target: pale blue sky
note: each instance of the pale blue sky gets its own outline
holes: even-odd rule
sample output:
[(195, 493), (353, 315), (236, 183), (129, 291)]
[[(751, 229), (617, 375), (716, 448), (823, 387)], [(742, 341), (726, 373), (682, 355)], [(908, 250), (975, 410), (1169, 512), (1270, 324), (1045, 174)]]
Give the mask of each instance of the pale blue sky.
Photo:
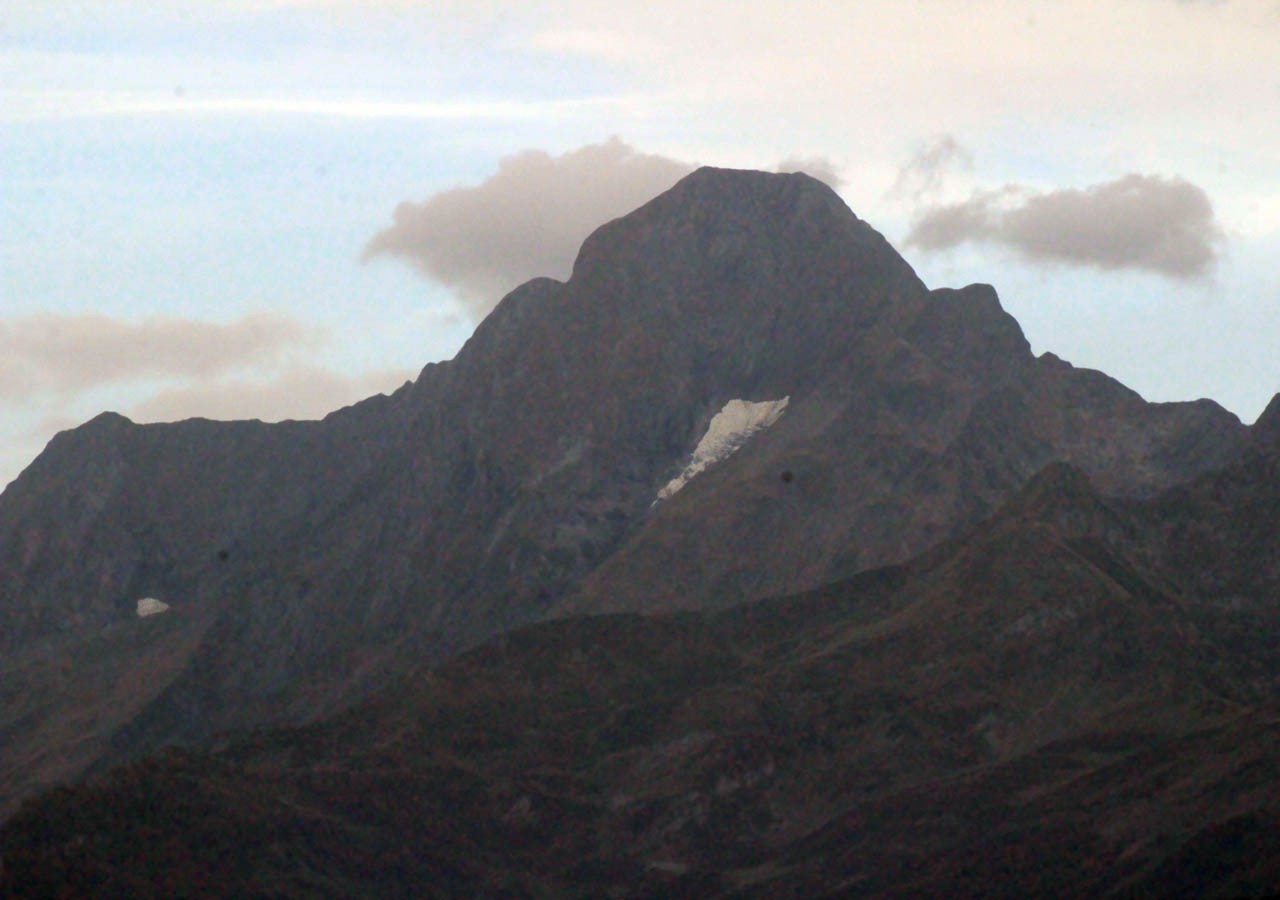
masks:
[[(584, 226), (572, 209), (611, 210), (572, 193), (592, 179), (636, 180), (648, 153), (673, 162), (768, 168), (790, 157), (815, 157), (839, 175), (838, 190), (856, 212), (886, 234), (932, 287), (991, 281), (1036, 348), (1111, 373), (1153, 401), (1209, 396), (1251, 422), (1280, 384), (1280, 61), (1280, 4), (1272, 0), (1077, 2), (705, 2), (412, 3), (407, 0), (149, 0), (0, 0), (0, 486), (16, 475), (55, 432), (111, 408), (142, 421), (188, 416), (312, 417), (413, 377), (425, 363), (453, 355), (500, 291), (487, 286), (550, 272), (521, 268), (563, 259)], [(913, 224), (929, 211), (1002, 192), (997, 218), (1028, 199), (1092, 198), (1131, 173), (1155, 178), (1135, 203), (1156, 202), (1177, 186), (1212, 203), (1213, 221), (1189, 238), (1209, 240), (1216, 261), (1194, 273), (1035, 255), (994, 224), (934, 251), (904, 245)], [(443, 245), (360, 262), (363, 249), (406, 200), (432, 216), (432, 196), (490, 179), (504, 171), (461, 212), (439, 212)], [(486, 203), (511, 232), (488, 251), (503, 254), (496, 274), (462, 271), (452, 288), (431, 276), (464, 252), (447, 235), (465, 235)], [(1087, 247), (1092, 223), (1062, 220)], [(577, 152), (618, 136), (609, 154)], [(511, 159), (529, 149), (545, 153), (522, 167)]]

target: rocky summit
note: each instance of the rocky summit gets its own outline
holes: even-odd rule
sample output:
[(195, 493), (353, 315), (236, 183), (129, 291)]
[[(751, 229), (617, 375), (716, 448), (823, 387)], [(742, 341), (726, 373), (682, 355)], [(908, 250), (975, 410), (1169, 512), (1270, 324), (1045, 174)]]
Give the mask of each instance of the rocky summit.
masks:
[[(1212, 402), (1151, 404), (1104, 374), (1033, 352), (989, 285), (929, 290), (890, 245), (822, 183), (805, 175), (704, 169), (587, 238), (567, 282), (537, 278), (507, 295), (453, 361), (426, 366), (416, 381), (313, 422), (187, 422), (142, 426), (110, 413), (61, 435), (0, 497), (0, 805), (28, 801), (0, 836), (6, 889), (75, 879), (133, 896), (171, 896), (182, 872), (213, 895), (354, 896), (438, 896), (853, 896), (900, 893), (983, 894), (1007, 872), (1008, 896), (1025, 896), (1036, 876), (1072, 895), (1158, 890), (1193, 874), (1214, 891), (1273, 884), (1275, 807), (1263, 786), (1274, 769), (1276, 603), (1280, 596), (1275, 408), (1250, 429)], [(1264, 861), (1209, 872), (1199, 860), (1234, 840)], [(1154, 752), (1187, 789), (1169, 795), (1145, 762)]]

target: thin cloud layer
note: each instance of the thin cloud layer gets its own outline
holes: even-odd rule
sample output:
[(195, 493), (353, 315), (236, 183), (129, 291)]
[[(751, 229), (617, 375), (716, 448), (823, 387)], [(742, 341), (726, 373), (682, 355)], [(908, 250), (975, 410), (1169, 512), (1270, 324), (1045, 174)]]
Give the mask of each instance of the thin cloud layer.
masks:
[(951, 135), (945, 134), (936, 137), (918, 151), (906, 165), (900, 168), (889, 195), (919, 201), (936, 194), (942, 189), (945, 180), (956, 169), (971, 169), (973, 164), (973, 155)]
[[(26, 465), (56, 431), (77, 425), (104, 408), (126, 409), (120, 400), (160, 382), (160, 393), (126, 411), (140, 420), (181, 419), (199, 415), (215, 418), (272, 418), (317, 416), (375, 391), (397, 386), (411, 373), (377, 373), (352, 378), (323, 372), (311, 377), (291, 365), (291, 358), (321, 342), (320, 330), (287, 316), (259, 312), (226, 324), (173, 317), (155, 317), (133, 322), (98, 314), (42, 314), (0, 319), (0, 403), (11, 440), (0, 449), (0, 489)], [(116, 399), (104, 400), (101, 391), (116, 392)]]
[(835, 189), (839, 188), (844, 182), (838, 168), (831, 160), (821, 156), (792, 156), (781, 161), (775, 167), (775, 171), (782, 173), (803, 172)]
[(260, 419), (266, 421), (321, 418), (330, 412), (378, 393), (389, 393), (417, 375), (416, 371), (405, 369), (383, 369), (351, 375), (316, 366), (293, 366), (273, 376), (260, 378), (226, 378), (208, 382), (177, 386), (165, 389), (130, 409), (128, 415), (138, 422), (174, 421), (194, 417), (228, 420), (241, 419)]
[(75, 314), (38, 314), (0, 321), (0, 401), (20, 402), (47, 393), (66, 395), (107, 384), (154, 377), (211, 378), (244, 366), (268, 364), (278, 361), (288, 349), (315, 340), (316, 330), (291, 317), (266, 313), (252, 314), (227, 324), (164, 316), (130, 322), (95, 313)]
[(1016, 186), (976, 193), (964, 202), (927, 207), (916, 219), (905, 243), (929, 251), (944, 250), (966, 242), (987, 242), (1006, 246), (1030, 259), (1091, 266), (1103, 269), (1141, 268), (1175, 278), (1190, 278), (1206, 274), (1217, 260), (1217, 245), (1222, 236), (1210, 199), (1203, 189), (1181, 178), (1129, 174), (1115, 180), (1085, 188), (1038, 193)]
[(628, 212), (663, 191), (694, 169), (691, 164), (655, 154), (642, 154), (616, 137), (602, 143), (587, 145), (556, 157), (532, 148), (502, 159), (497, 172), (479, 185), (443, 191), (420, 203), (403, 202), (395, 209), (393, 224), (371, 238), (364, 251), (365, 260), (386, 254), (405, 259), (432, 278), (456, 290), (477, 320), (482, 317), (510, 290), (534, 276), (566, 277), (581, 243), (597, 226)]

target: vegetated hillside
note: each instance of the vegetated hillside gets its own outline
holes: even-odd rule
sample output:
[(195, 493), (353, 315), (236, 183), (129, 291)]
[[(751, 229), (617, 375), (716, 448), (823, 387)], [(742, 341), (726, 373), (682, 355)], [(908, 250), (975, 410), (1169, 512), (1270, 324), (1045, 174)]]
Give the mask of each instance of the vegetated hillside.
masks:
[(1148, 499), (1104, 497), (1075, 467), (1050, 465), (988, 521), (904, 564), (870, 571), (810, 593), (714, 612), (578, 617), (512, 632), (325, 722), (174, 750), (30, 802), (0, 833), (5, 887), (17, 896), (52, 896), (65, 889), (103, 896), (664, 897), (984, 896), (1238, 897), (1280, 891), (1280, 714), (1274, 677), (1280, 622), (1275, 580), (1280, 551), (1280, 449), (1259, 439), (1236, 463)]
[[(1109, 492), (1145, 496), (1238, 457), (1249, 430), (1213, 402), (1150, 404), (1108, 377), (1031, 351), (989, 286), (929, 291), (888, 243), (823, 184), (806, 176), (702, 169), (638, 210), (597, 230), (583, 245), (569, 282), (535, 279), (507, 296), (453, 361), (427, 366), (414, 383), (310, 423), (192, 422), (140, 426), (109, 413), (59, 437), (0, 497), (0, 692), (0, 815), (31, 790), (171, 742), (189, 742), (227, 728), (309, 721), (347, 707), (424, 661), (440, 661), (497, 633), (546, 617), (581, 611), (716, 607), (810, 589), (855, 572), (902, 561), (980, 520), (1050, 461), (1070, 461)], [(683, 470), (713, 417), (732, 400), (783, 400), (786, 412), (734, 453), (655, 506), (659, 491)], [(134, 616), (144, 596), (170, 604), (163, 623)]]

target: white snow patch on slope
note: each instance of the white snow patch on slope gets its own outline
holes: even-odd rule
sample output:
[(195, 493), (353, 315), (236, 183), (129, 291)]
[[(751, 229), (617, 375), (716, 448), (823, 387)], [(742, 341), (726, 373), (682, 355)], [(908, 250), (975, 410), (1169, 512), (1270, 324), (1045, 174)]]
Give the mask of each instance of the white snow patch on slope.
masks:
[(146, 617), (165, 612), (170, 609), (169, 605), (155, 598), (148, 597), (137, 600), (136, 613), (138, 617)]
[(712, 419), (705, 434), (696, 447), (690, 461), (681, 473), (658, 492), (655, 504), (672, 496), (694, 477), (712, 465), (726, 459), (739, 449), (755, 433), (774, 424), (788, 405), (789, 396), (778, 400), (754, 402), (737, 399), (729, 401)]

